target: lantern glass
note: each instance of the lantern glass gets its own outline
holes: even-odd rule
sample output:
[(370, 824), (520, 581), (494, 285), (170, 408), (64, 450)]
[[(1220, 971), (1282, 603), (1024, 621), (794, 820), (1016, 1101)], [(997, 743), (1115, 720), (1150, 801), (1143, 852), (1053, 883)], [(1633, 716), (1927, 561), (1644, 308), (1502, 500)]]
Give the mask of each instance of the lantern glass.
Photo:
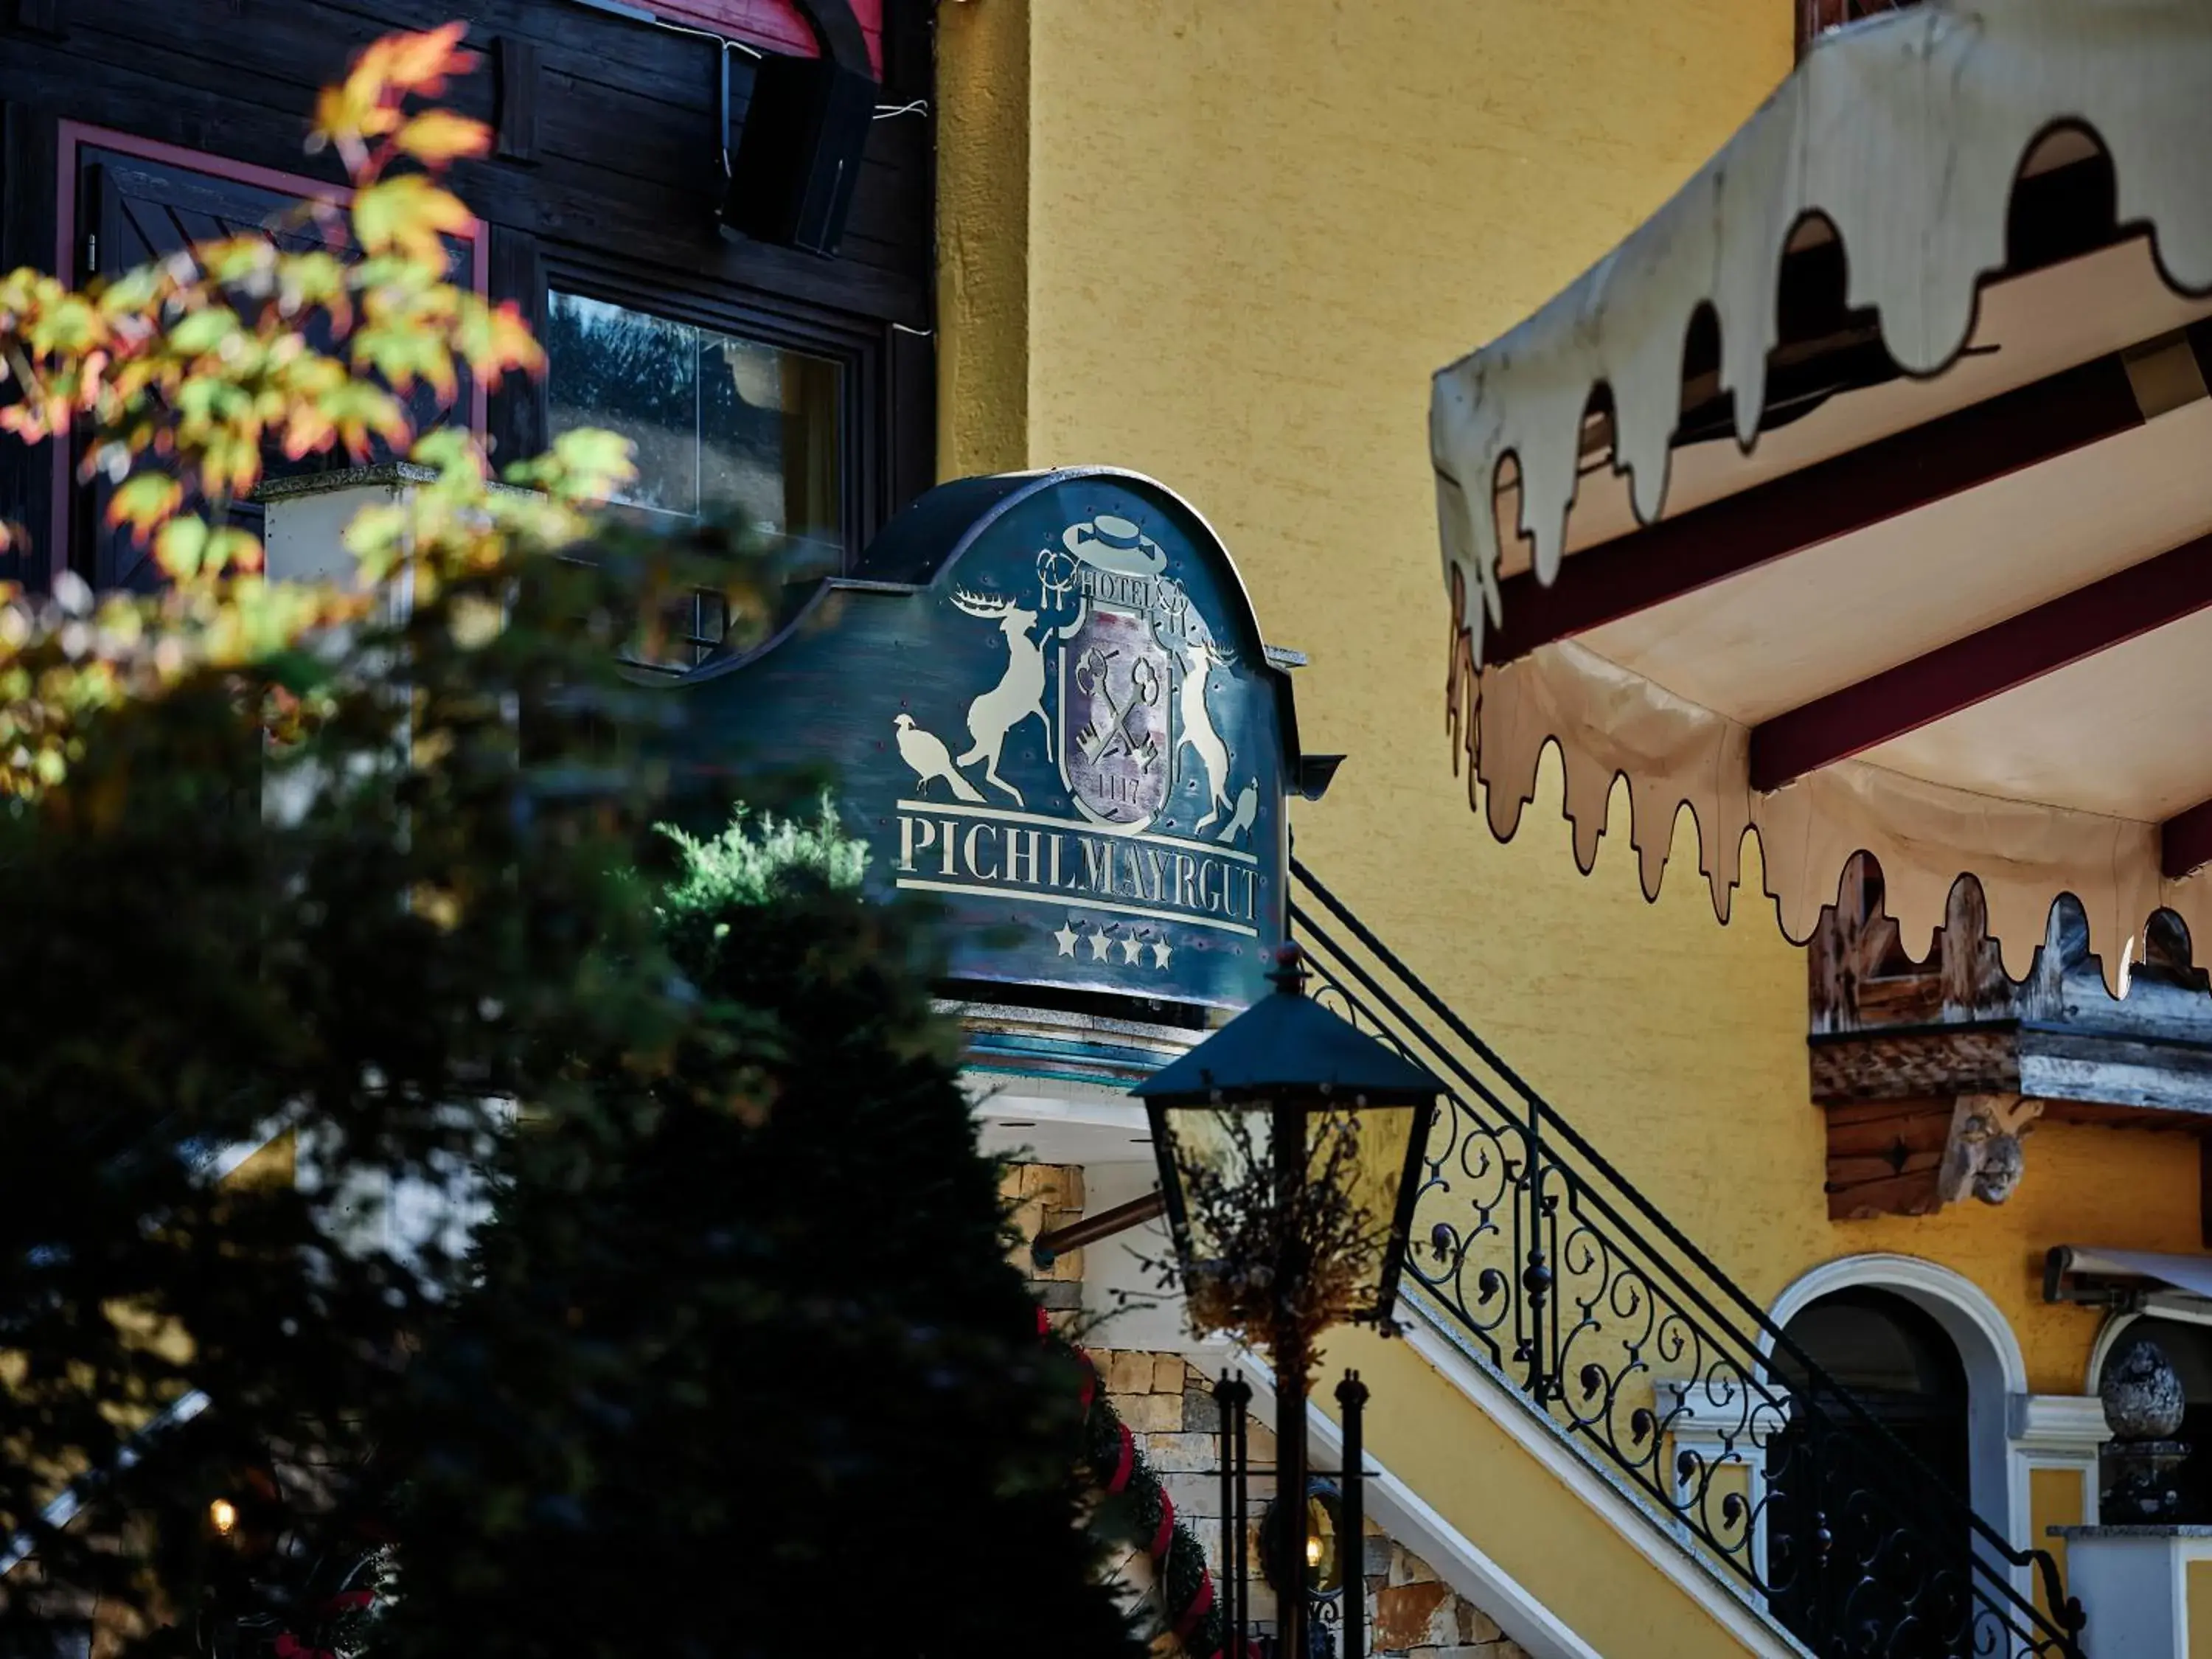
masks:
[(1334, 1488), (1316, 1483), (1309, 1488), (1306, 1511), (1305, 1563), (1307, 1570), (1306, 1587), (1310, 1594), (1331, 1595), (1343, 1588), (1344, 1579), (1341, 1543), (1337, 1529), (1336, 1498)]
[[(1280, 1259), (1281, 1248), (1294, 1237), (1337, 1240), (1334, 1261), (1343, 1297), (1340, 1317), (1370, 1321), (1386, 1313), (1395, 1292), (1419, 1156), (1433, 1104), (1430, 1099), (1379, 1099), (1299, 1091), (1299, 1097), (1150, 1104), (1162, 1191), (1188, 1285), (1223, 1263), (1237, 1268)], [(1287, 1184), (1277, 1178), (1277, 1104), (1297, 1128), (1297, 1167)], [(1286, 1188), (1295, 1208), (1287, 1218), (1282, 1209)]]

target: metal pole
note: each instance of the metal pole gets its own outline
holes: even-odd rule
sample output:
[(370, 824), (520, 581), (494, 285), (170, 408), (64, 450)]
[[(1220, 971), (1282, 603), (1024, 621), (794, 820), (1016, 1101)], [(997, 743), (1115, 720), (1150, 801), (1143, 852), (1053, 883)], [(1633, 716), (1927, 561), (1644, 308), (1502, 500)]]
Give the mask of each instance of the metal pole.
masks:
[(1357, 1370), (1347, 1370), (1335, 1393), (1340, 1407), (1343, 1447), (1339, 1547), (1343, 1601), (1343, 1659), (1366, 1659), (1364, 1505), (1364, 1407), (1370, 1395)]
[(1277, 1389), (1277, 1499), (1285, 1524), (1277, 1527), (1277, 1556), (1273, 1572), (1278, 1601), (1279, 1654), (1306, 1659), (1309, 1603), (1306, 1560), (1308, 1467), (1305, 1426), (1307, 1357), (1301, 1352), (1279, 1354)]
[(1248, 1383), (1243, 1383), (1238, 1395), (1237, 1444), (1240, 1474), (1237, 1498), (1237, 1610), (1241, 1638), (1249, 1650), (1252, 1630), (1251, 1584), (1260, 1568), (1254, 1556), (1255, 1543), (1250, 1484), (1251, 1466), (1249, 1444), (1251, 1389)]
[(1164, 1199), (1158, 1190), (1063, 1227), (1041, 1233), (1031, 1243), (1032, 1259), (1041, 1267), (1050, 1267), (1055, 1256), (1102, 1240), (1156, 1218), (1164, 1212)]
[[(1279, 1654), (1285, 1659), (1307, 1659), (1306, 1523), (1307, 1453), (1305, 1413), (1310, 1356), (1304, 1331), (1288, 1318), (1275, 1334), (1277, 1413), (1276, 1500), (1283, 1522), (1276, 1528), (1276, 1556), (1270, 1574), (1277, 1595)], [(1305, 1114), (1297, 1105), (1277, 1103), (1272, 1112), (1272, 1147), (1279, 1216), (1287, 1219), (1300, 1212), (1299, 1196), (1306, 1178)], [(1295, 1236), (1297, 1230), (1286, 1224), (1282, 1231), (1284, 1259), (1279, 1265), (1279, 1293), (1285, 1308), (1296, 1308), (1306, 1273), (1307, 1241)]]
[(1242, 1659), (1236, 1648), (1243, 1634), (1238, 1607), (1238, 1583), (1243, 1569), (1239, 1494), (1243, 1484), (1243, 1462), (1240, 1443), (1244, 1399), (1249, 1399), (1249, 1388), (1224, 1369), (1212, 1391), (1218, 1407), (1220, 1464), (1220, 1511), (1222, 1531), (1220, 1562), (1222, 1622), (1224, 1629), (1224, 1652), (1233, 1659)]
[(1236, 1485), (1233, 1498), (1233, 1576), (1231, 1582), (1234, 1592), (1233, 1639), (1240, 1645), (1231, 1653), (1231, 1659), (1246, 1659), (1249, 1632), (1249, 1565), (1247, 1556), (1249, 1529), (1249, 1406), (1252, 1395), (1249, 1385), (1239, 1378), (1234, 1382), (1234, 1413)]
[(1533, 1097), (1528, 1103), (1527, 1152), (1525, 1265), (1522, 1275), (1525, 1328), (1529, 1334), (1525, 1387), (1540, 1410), (1548, 1400), (1547, 1340), (1545, 1325), (1547, 1296), (1553, 1277), (1547, 1262), (1542, 1196), (1545, 1182), (1540, 1113)]

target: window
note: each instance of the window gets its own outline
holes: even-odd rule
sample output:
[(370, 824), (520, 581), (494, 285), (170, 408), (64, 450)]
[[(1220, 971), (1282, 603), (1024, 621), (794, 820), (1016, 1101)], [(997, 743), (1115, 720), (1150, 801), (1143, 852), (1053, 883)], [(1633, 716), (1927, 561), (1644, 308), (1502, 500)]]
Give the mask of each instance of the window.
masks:
[(842, 371), (836, 362), (557, 290), (550, 295), (545, 334), (551, 431), (596, 425), (618, 432), (635, 444), (639, 474), (623, 504), (673, 525), (732, 514), (771, 535), (816, 544), (835, 559), (845, 540), (838, 447)]
[[(843, 428), (844, 368), (840, 361), (557, 289), (549, 292), (544, 330), (550, 432), (594, 426), (617, 432), (635, 444), (638, 476), (620, 501), (646, 522), (678, 527), (716, 517), (733, 518), (785, 543), (803, 568), (835, 569), (842, 562), (848, 532), (841, 434)], [(721, 641), (727, 620), (717, 595), (696, 596), (674, 630), (676, 654), (652, 665), (682, 670), (703, 660)]]

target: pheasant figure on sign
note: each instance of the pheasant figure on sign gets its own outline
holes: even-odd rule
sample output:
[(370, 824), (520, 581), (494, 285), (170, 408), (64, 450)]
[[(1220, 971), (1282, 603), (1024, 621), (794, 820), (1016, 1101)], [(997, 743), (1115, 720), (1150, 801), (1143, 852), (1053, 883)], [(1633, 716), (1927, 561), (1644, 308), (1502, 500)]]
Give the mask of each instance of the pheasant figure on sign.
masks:
[(947, 744), (932, 732), (917, 726), (910, 714), (902, 712), (895, 719), (897, 747), (902, 757), (917, 775), (916, 795), (925, 795), (928, 783), (939, 778), (945, 781), (955, 799), (980, 803), (983, 799), (980, 792), (960, 774), (954, 763)]

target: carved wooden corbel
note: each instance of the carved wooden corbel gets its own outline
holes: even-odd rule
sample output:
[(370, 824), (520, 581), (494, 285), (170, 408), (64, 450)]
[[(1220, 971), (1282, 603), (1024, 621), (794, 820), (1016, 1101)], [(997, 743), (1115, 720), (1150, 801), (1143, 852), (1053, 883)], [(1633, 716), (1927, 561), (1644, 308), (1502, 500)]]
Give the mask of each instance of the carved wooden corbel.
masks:
[(2045, 1109), (2044, 1100), (2005, 1094), (1963, 1095), (1955, 1100), (1950, 1131), (1939, 1174), (1937, 1196), (1940, 1203), (1960, 1202), (1969, 1195), (1991, 1206), (2003, 1203), (2016, 1188), (2025, 1168), (2021, 1140)]
[(2021, 1140), (2044, 1111), (2045, 1101), (2009, 1093), (1972, 1093), (1952, 1097), (1849, 1103), (1826, 1107), (1826, 1190), (1831, 1219), (1855, 1219), (1882, 1215), (1926, 1215), (1971, 1196), (1988, 1204), (2002, 1204), (2016, 1187), (2024, 1167)]

